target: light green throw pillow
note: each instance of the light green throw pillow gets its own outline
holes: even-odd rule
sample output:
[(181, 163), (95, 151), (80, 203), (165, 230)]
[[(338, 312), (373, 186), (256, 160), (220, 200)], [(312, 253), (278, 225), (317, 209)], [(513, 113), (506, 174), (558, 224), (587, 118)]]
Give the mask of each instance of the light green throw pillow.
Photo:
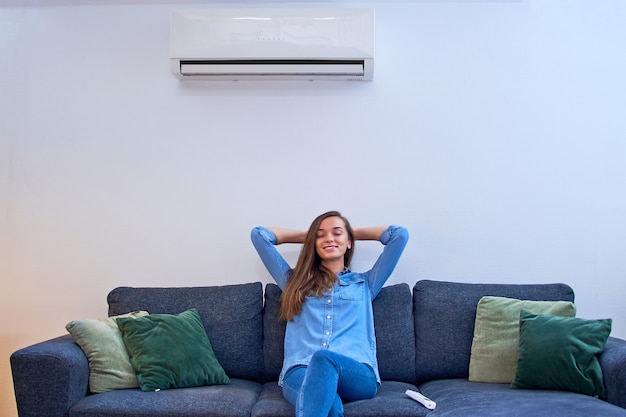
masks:
[(155, 314), (135, 319), (122, 318), (118, 320), (118, 325), (128, 352), (140, 386), (143, 391), (191, 387), (207, 385), (228, 384), (230, 381), (215, 355), (203, 324), (196, 309), (191, 309), (175, 315), (165, 314)]
[(521, 310), (527, 310), (537, 313), (568, 317), (575, 317), (576, 309), (574, 303), (563, 301), (535, 301), (493, 296), (485, 296), (478, 302), (469, 368), (469, 380), (476, 382), (503, 383), (511, 383), (515, 377), (518, 359), (519, 339), (519, 323)]
[(520, 316), (520, 339), (518, 364), (515, 378), (511, 386), (517, 388), (564, 390), (576, 392), (605, 399), (606, 395), (601, 367), (597, 356), (604, 348), (611, 331), (612, 319), (586, 320), (581, 318), (561, 317), (531, 313), (523, 309)]
[(116, 322), (116, 318), (135, 318), (148, 315), (147, 311), (139, 311), (103, 319), (94, 319), (76, 320), (69, 322), (66, 326), (67, 330), (86, 355), (88, 360), (90, 369), (89, 380), (89, 388), (92, 393), (100, 393), (118, 389), (135, 388), (139, 386), (135, 373), (129, 360), (128, 354)]

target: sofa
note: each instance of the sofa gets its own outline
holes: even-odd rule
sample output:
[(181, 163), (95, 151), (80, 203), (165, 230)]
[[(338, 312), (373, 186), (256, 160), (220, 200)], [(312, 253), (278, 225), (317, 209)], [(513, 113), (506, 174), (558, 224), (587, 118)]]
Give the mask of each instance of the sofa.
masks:
[[(285, 324), (278, 319), (280, 290), (276, 285), (257, 282), (223, 286), (175, 288), (115, 288), (108, 295), (109, 317), (142, 310), (152, 314), (174, 315), (192, 309), (198, 312), (216, 358), (228, 377), (227, 383), (145, 391), (140, 388), (116, 389), (98, 393), (90, 393), (90, 362), (84, 352), (69, 333), (13, 352), (10, 358), (19, 417), (157, 417), (161, 416), (254, 417), (292, 417), (295, 408), (285, 401), (277, 381), (281, 367)], [(605, 392), (603, 398), (566, 389), (514, 387), (508, 382), (487, 382), (472, 380), (470, 374), (477, 315), (481, 300), (491, 297), (495, 299), (574, 302), (574, 291), (565, 284), (514, 285), (510, 284), (478, 284), (423, 280), (413, 286), (398, 284), (384, 287), (373, 303), (379, 367), (382, 383), (375, 398), (345, 404), (345, 415), (351, 417), (380, 417), (453, 416), (464, 417), (507, 416), (626, 417), (626, 341), (609, 336), (592, 358), (599, 363)], [(437, 403), (432, 411), (404, 394), (407, 389), (418, 391)]]

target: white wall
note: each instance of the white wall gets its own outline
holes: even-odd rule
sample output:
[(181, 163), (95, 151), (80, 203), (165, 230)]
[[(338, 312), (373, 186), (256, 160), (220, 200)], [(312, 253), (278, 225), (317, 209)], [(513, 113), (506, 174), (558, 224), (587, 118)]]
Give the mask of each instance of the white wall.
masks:
[[(70, 319), (106, 316), (106, 293), (116, 286), (184, 286), (269, 281), (249, 242), (249, 229), (258, 224), (305, 228), (316, 214), (331, 209), (341, 209), (355, 225), (402, 223), (410, 229), (411, 241), (391, 283), (428, 279), (473, 282), (530, 283), (566, 282), (576, 290), (579, 317), (614, 319), (613, 336), (626, 337), (626, 266), (623, 253), (626, 246), (626, 117), (625, 3), (621, 1), (417, 1), (362, 3), (377, 7), (377, 50), (374, 83), (271, 82), (181, 83), (169, 73), (168, 50), (170, 10), (199, 4), (165, 4), (131, 1), (127, 4), (78, 6), (62, 1), (47, 6), (43, 0), (25, 6), (11, 0), (0, 0), (0, 121), (0, 313), (4, 319), (0, 335), (2, 415), (15, 415), (8, 358), (15, 349), (61, 334)], [(378, 245), (362, 244), (354, 269), (366, 268), (378, 253)], [(284, 248), (289, 259), (297, 257), (297, 247)], [(333, 7), (337, 1), (307, 4)]]

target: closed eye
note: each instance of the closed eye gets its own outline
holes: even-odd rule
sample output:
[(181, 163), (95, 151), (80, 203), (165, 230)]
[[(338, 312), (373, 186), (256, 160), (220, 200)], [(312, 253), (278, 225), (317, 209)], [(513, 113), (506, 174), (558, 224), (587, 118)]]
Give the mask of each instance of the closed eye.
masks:
[[(335, 227), (332, 229), (332, 233), (337, 236), (341, 235), (344, 233), (344, 229), (343, 228), (338, 226), (339, 227)], [(326, 231), (322, 229), (319, 229), (317, 233), (317, 237), (319, 238), (324, 237), (324, 236), (326, 233)]]

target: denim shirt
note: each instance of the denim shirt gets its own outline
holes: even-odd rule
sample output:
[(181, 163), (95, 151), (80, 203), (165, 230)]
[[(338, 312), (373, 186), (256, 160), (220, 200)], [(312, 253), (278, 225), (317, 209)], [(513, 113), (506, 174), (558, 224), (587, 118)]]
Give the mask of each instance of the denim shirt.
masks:
[[(399, 226), (390, 226), (381, 234), (379, 241), (386, 246), (371, 270), (363, 273), (352, 272), (347, 268), (339, 274), (335, 286), (320, 297), (307, 297), (300, 314), (287, 323), (285, 336), (283, 365), (279, 380), (281, 387), (285, 373), (295, 365), (307, 365), (315, 352), (321, 349), (331, 350), (370, 366), (373, 370), (379, 383), (380, 379), (377, 363), (372, 301), (378, 294), (395, 267), (406, 245), (408, 238), (408, 230)], [(278, 285), (283, 291), (292, 272), (291, 268), (275, 248), (276, 238), (270, 230), (262, 227), (255, 227), (251, 233), (252, 242), (265, 266)]]

